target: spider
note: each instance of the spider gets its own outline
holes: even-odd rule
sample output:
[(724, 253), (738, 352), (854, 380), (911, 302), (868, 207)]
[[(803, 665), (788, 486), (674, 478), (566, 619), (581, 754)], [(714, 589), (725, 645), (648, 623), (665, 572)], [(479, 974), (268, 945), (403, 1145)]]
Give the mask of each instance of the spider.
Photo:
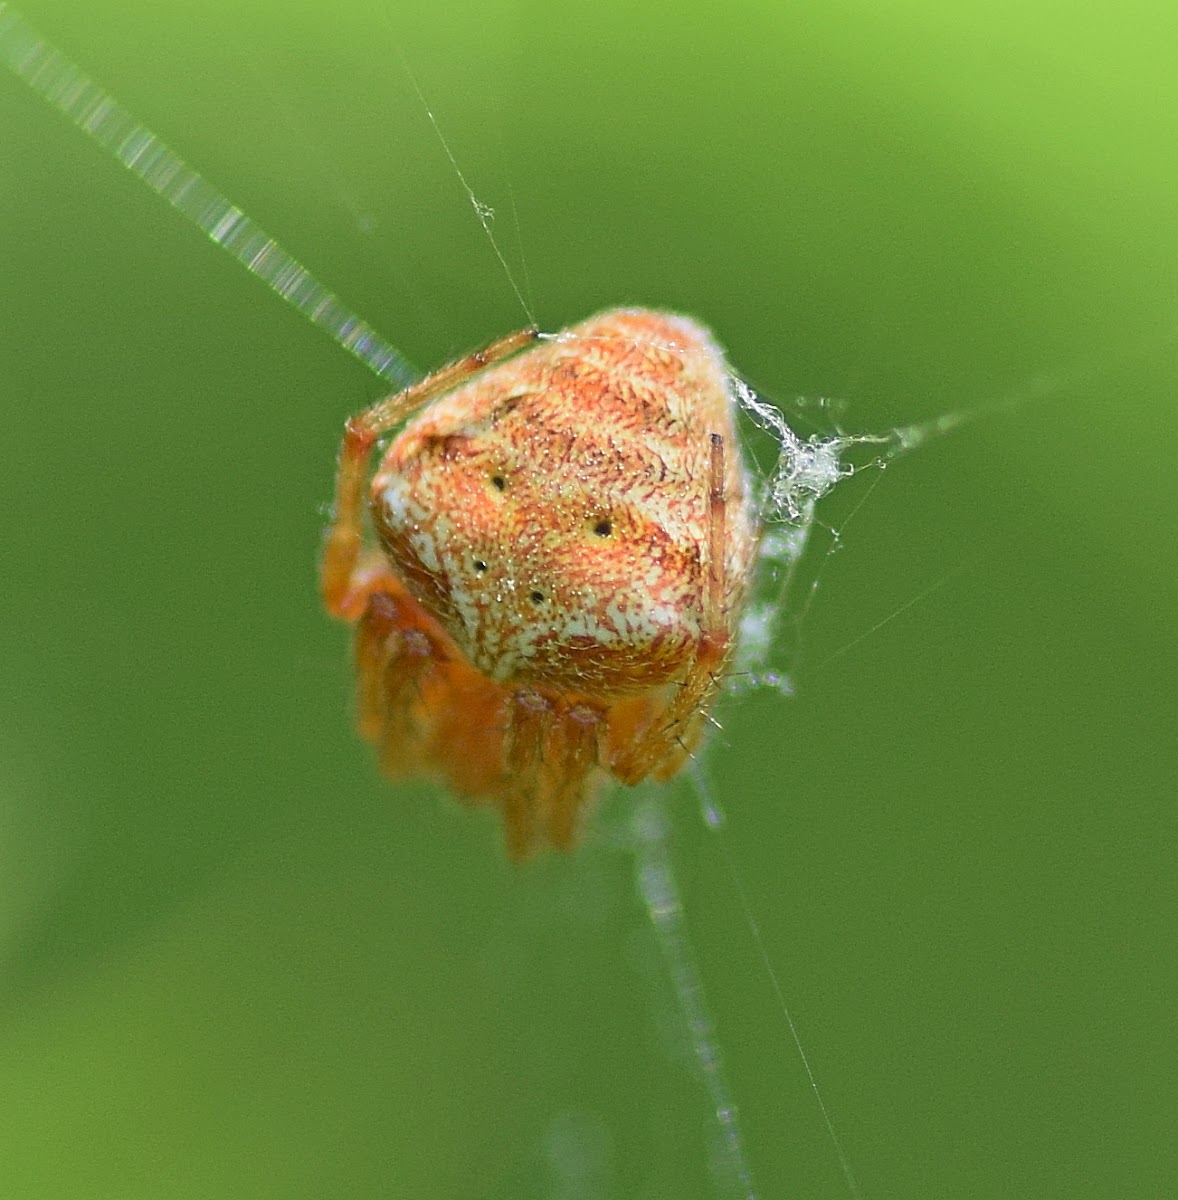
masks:
[[(510, 334), (348, 420), (340, 452), (334, 515), (322, 557), (321, 592), (329, 614), (354, 624), (359, 729), (376, 746), (389, 776), (434, 778), (467, 804), (495, 806), (502, 814), (509, 858), (525, 860), (544, 842), (570, 850), (590, 802), (610, 778), (628, 785), (675, 776), (699, 744), (733, 647), (756, 544), (751, 485), (737, 447), (729, 369), (708, 331), (685, 317), (640, 309), (617, 309), (549, 337), (530, 329)], [(383, 451), (369, 488), (370, 537), (365, 534), (363, 495), (371, 449), (404, 423)]]

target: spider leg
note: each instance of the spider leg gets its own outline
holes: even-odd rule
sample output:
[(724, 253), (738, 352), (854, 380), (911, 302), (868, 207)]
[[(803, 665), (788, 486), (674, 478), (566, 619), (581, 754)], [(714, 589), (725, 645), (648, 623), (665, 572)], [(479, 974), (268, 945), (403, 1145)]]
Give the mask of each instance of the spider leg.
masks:
[(514, 861), (523, 861), (533, 853), (537, 836), (544, 793), (543, 774), (546, 733), (553, 717), (553, 709), (548, 700), (537, 692), (526, 690), (517, 692), (511, 698), (506, 754), (507, 771), (500, 800), (509, 857)]
[(594, 778), (598, 762), (598, 747), (603, 724), (603, 715), (597, 708), (577, 703), (561, 713), (552, 731), (550, 754), (553, 776), (553, 782), (546, 813), (546, 831), (549, 840), (557, 850), (567, 851), (573, 848), (583, 811), (596, 789)]
[(506, 749), (506, 774), (500, 797), (509, 857), (518, 862), (530, 857), (543, 836), (558, 850), (567, 851), (574, 846), (582, 813), (604, 775), (598, 770), (600, 734), (604, 726), (604, 712), (588, 703), (566, 703), (531, 690), (521, 690), (512, 697)]
[(610, 770), (621, 781), (632, 786), (653, 773), (665, 777), (659, 769), (668, 758), (673, 764), (671, 775), (698, 740), (701, 717), (707, 713), (719, 690), (724, 666), (731, 649), (731, 635), (725, 601), (726, 587), (725, 557), (726, 537), (725, 448), (723, 436), (713, 432), (710, 437), (707, 549), (707, 559), (700, 635), (694, 660), (666, 705), (657, 711), (637, 740), (611, 757)]
[(357, 675), (358, 726), (362, 735), (377, 745), (384, 771), (394, 778), (419, 770), (432, 726), (425, 718), (423, 696), (444, 659), (426, 631), (414, 620), (413, 603), (394, 585), (388, 590), (373, 591), (357, 624), (355, 647)]
[(376, 441), (404, 421), (411, 413), (452, 389), (483, 368), (494, 363), (525, 347), (538, 337), (537, 331), (529, 329), (509, 335), (488, 346), (436, 371), (405, 390), (379, 400), (368, 409), (347, 421), (340, 451), (333, 518), (321, 559), (321, 593), (325, 607), (334, 616), (354, 621), (362, 610), (349, 603), (354, 593), (353, 580), (363, 547), (363, 503), (369, 454)]
[(354, 651), (357, 676), (357, 725), (362, 736), (375, 743), (380, 737), (384, 726), (386, 706), (383, 679), (391, 642), (399, 636), (399, 611), (395, 598), (381, 591), (371, 596), (356, 629)]

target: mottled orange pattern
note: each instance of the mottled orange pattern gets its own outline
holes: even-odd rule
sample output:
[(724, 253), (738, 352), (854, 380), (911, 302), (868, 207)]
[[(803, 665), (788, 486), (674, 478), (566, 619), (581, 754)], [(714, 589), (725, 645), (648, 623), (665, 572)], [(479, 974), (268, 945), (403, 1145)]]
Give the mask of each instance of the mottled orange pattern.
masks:
[[(496, 805), (504, 817), (509, 855), (522, 860), (544, 839), (562, 850), (573, 846), (586, 805), (609, 776), (628, 784), (675, 775), (699, 741), (733, 644), (754, 552), (752, 500), (735, 433), (733, 394), (724, 358), (707, 331), (687, 318), (637, 309), (609, 311), (551, 338), (517, 333), (350, 420), (341, 453), (336, 515), (323, 558), (323, 592), (330, 612), (355, 623), (361, 730), (377, 747), (390, 775), (437, 778), (465, 802)], [(370, 448), (417, 409), (386, 449), (369, 487), (369, 516), (379, 550), (362, 535), (361, 496)]]

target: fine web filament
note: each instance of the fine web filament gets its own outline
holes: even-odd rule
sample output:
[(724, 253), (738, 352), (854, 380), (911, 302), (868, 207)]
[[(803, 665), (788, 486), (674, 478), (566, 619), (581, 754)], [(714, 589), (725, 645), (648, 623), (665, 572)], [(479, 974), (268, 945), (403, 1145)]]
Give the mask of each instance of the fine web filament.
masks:
[(0, 1), (0, 61), (71, 122), (107, 151), (292, 307), (378, 375), (398, 387), (406, 387), (421, 375), (406, 358), (337, 298), (272, 237), (79, 68), (42, 38), (11, 5)]
[(657, 800), (649, 796), (637, 805), (630, 827), (634, 837), (638, 888), (668, 969), (679, 1009), (686, 1025), (692, 1051), (709, 1098), (719, 1140), (712, 1166), (722, 1196), (743, 1200), (757, 1200), (736, 1110), (728, 1089), (715, 1028), (707, 1008), (701, 976), (693, 954), (669, 849), (665, 815)]
[[(515, 295), (531, 327), (536, 329), (539, 324), (532, 308), (521, 289), (495, 236), (492, 225), (495, 215), (494, 209), (479, 199), (462, 170), (456, 157), (415, 76), (402, 55), (402, 66), (411, 83), (446, 156)], [(517, 238), (519, 234), (518, 216), (512, 195), (512, 210), (515, 221)]]
[[(740, 905), (743, 917), (772, 989), (784, 1022), (788, 1029), (837, 1157), (850, 1194), (856, 1200), (862, 1200), (862, 1194), (828, 1108), (819, 1088), (816, 1076), (804, 1047), (793, 1015), (786, 1001), (784, 991), (767, 949), (741, 874), (727, 844), (718, 836), (724, 860)], [(704, 823), (717, 835), (721, 834), (725, 819), (722, 811), (712, 798), (710, 786), (699, 763), (693, 761), (688, 772), (689, 781), (696, 793)]]

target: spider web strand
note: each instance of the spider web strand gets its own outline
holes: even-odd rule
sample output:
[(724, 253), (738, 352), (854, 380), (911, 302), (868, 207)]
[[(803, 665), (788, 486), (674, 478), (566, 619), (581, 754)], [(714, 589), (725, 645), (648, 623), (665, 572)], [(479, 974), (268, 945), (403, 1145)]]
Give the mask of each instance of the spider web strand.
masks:
[(696, 1062), (709, 1097), (720, 1142), (712, 1166), (725, 1197), (756, 1200), (756, 1194), (744, 1149), (737, 1111), (728, 1090), (715, 1029), (707, 1009), (701, 976), (696, 965), (685, 923), (684, 912), (668, 849), (665, 820), (653, 798), (637, 807), (632, 826), (635, 835), (639, 890), (665, 959)]
[(73, 63), (42, 38), (10, 4), (0, 2), (0, 60), (47, 102), (116, 159), (291, 306), (379, 376), (402, 388), (421, 376), (408, 360), (339, 300), (273, 238)]
[(827, 1105), (823, 1097), (792, 1012), (786, 1000), (783, 988), (764, 941), (761, 929), (735, 858), (722, 834), (725, 821), (723, 812), (713, 799), (708, 781), (701, 768), (693, 763), (686, 774), (696, 795), (704, 823), (715, 834), (748, 930), (801, 1063), (838, 1161), (852, 1200), (863, 1200), (862, 1193)]
[[(480, 200), (469, 183), (439, 123), (406, 59), (402, 53), (402, 66), (414, 90), (463, 191), (470, 203), (507, 280), (531, 327), (537, 327), (538, 323), (531, 306), (520, 287), (494, 233), (492, 226), (495, 215), (494, 209)], [(518, 234), (518, 214), (516, 214), (516, 226)], [(514, 196), (512, 202), (514, 212)]]

